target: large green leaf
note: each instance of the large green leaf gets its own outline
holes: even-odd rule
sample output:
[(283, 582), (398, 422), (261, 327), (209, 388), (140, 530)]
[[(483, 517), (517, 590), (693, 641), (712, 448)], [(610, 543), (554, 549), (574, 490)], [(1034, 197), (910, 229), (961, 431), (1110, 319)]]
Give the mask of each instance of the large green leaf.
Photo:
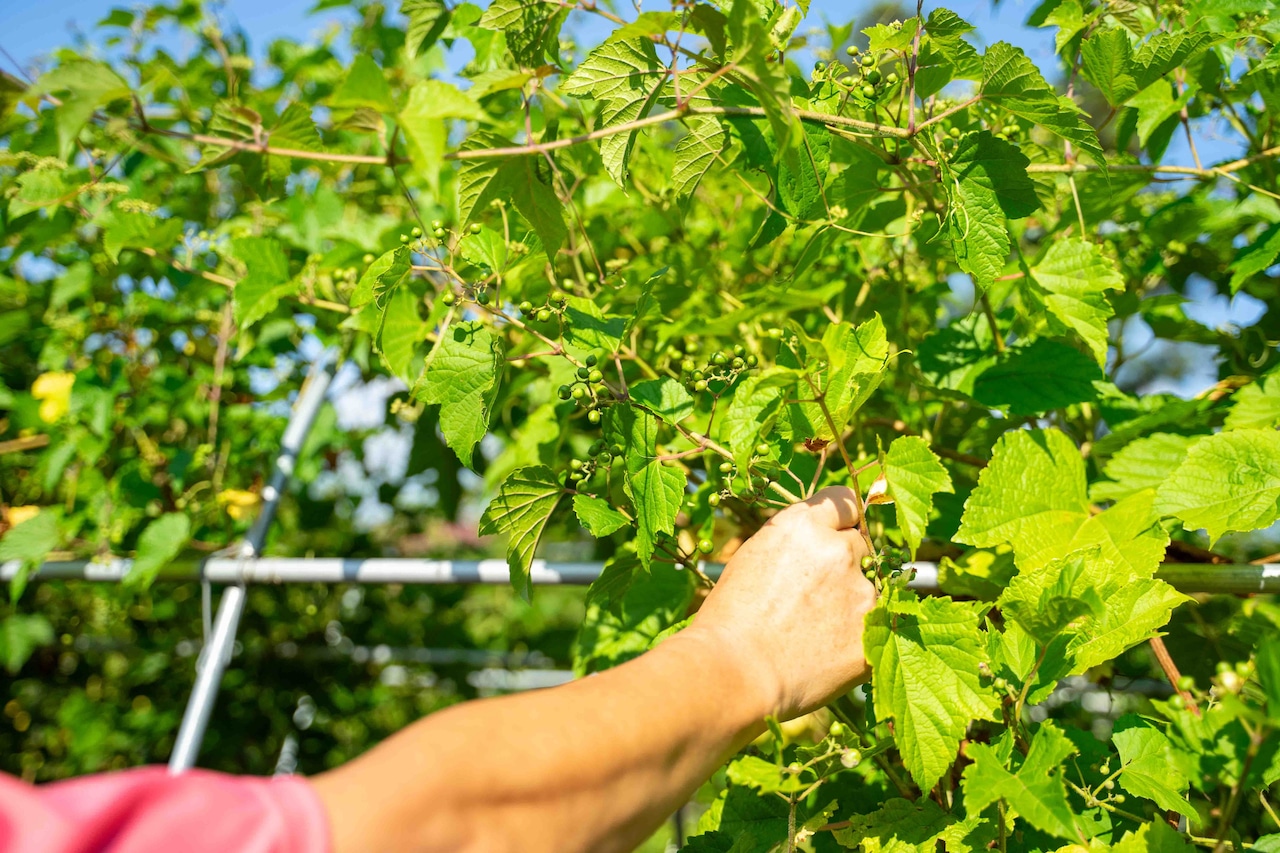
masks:
[(1230, 410), (1223, 425), (1226, 430), (1272, 428), (1280, 424), (1280, 374), (1274, 373), (1259, 378), (1256, 382), (1246, 386), (1235, 393)]
[(1096, 482), (1090, 487), (1090, 497), (1095, 500), (1116, 500), (1125, 498), (1143, 490), (1159, 488), (1185, 458), (1189, 447), (1199, 438), (1167, 433), (1155, 433), (1148, 437), (1132, 441), (1116, 452), (1103, 468), (1103, 474), (1109, 479)]
[(425, 403), (440, 406), (440, 426), (447, 442), (467, 467), (471, 466), (473, 449), (486, 432), (491, 408), (498, 386), (503, 355), (502, 341), (478, 321), (453, 325), (445, 332), (430, 355), (425, 375), (414, 394)]
[(410, 91), (407, 101), (398, 116), (415, 169), (434, 190), (438, 190), (441, 167), (444, 161), (445, 148), (452, 119), (487, 122), (490, 118), (468, 94), (445, 82), (433, 78), (417, 82)]
[(1077, 750), (1052, 722), (1044, 722), (1035, 734), (1025, 758), (1019, 763), (1015, 757), (1013, 770), (1007, 768), (996, 749), (987, 744), (971, 743), (966, 747), (966, 753), (974, 762), (964, 769), (963, 781), (966, 809), (977, 812), (1002, 799), (1023, 819), (1039, 830), (1064, 839), (1078, 840), (1082, 838), (1073, 812), (1067, 800), (1061, 762)]
[(148, 524), (139, 537), (134, 561), (128, 577), (128, 585), (146, 588), (150, 585), (161, 569), (180, 553), (190, 538), (191, 527), (189, 518), (184, 513), (166, 513)]
[(501, 486), (497, 495), (484, 511), (479, 523), (480, 535), (506, 534), (508, 538), (507, 553), (512, 585), (526, 601), (530, 599), (532, 591), (529, 572), (535, 550), (550, 516), (564, 494), (564, 489), (553, 471), (543, 466), (515, 470)]
[[(665, 71), (658, 59), (652, 40), (643, 36), (631, 38), (611, 38), (592, 51), (573, 73), (562, 81), (559, 91), (579, 97), (589, 97), (601, 102), (598, 120), (598, 127), (612, 127), (642, 118), (659, 95)], [(618, 184), (625, 186), (630, 156), (638, 131), (610, 135), (601, 140), (600, 150), (606, 169)]]
[(849, 827), (835, 830), (834, 838), (847, 849), (859, 849), (867, 853), (936, 853), (940, 840), (947, 850), (952, 850), (962, 837), (964, 827), (955, 815), (945, 812), (934, 802), (926, 797), (914, 802), (899, 798), (887, 799), (880, 808), (868, 814), (853, 815), (849, 820)]
[(1058, 96), (1022, 50), (1005, 42), (996, 42), (985, 52), (983, 59), (983, 76), (981, 92), (984, 99), (1022, 118), (1035, 123), (1070, 142), (1105, 171), (1108, 166), (1096, 132), (1088, 122), (1082, 110), (1069, 98)]
[(231, 241), (232, 252), (247, 270), (246, 275), (237, 282), (233, 291), (234, 314), (237, 326), (243, 331), (274, 310), (282, 297), (296, 291), (299, 283), (290, 279), (288, 259), (282, 245), (277, 239), (269, 237), (239, 237)]
[(884, 465), (889, 496), (894, 500), (898, 525), (902, 531), (913, 557), (925, 532), (933, 505), (933, 495), (938, 492), (953, 492), (950, 474), (924, 440), (914, 436), (902, 436), (892, 442), (886, 455)]
[(1007, 407), (1012, 415), (1033, 415), (1092, 400), (1098, 395), (1095, 383), (1104, 378), (1097, 363), (1075, 348), (1054, 340), (1040, 338), (1016, 347), (1011, 347), (997, 357), (995, 363), (973, 379), (973, 397), (981, 403), (991, 407)]
[(872, 688), (878, 716), (895, 719), (895, 743), (910, 774), (923, 791), (932, 787), (950, 767), (970, 722), (976, 719), (995, 720), (998, 702), (993, 692), (979, 681), (979, 665), (988, 659), (978, 628), (979, 613), (985, 606), (977, 602), (957, 602), (945, 597), (919, 599), (914, 594), (893, 589), (883, 596), (867, 618), (863, 641), (868, 661), (872, 664)]
[(584, 527), (596, 538), (602, 538), (628, 525), (630, 521), (625, 515), (615, 509), (605, 500), (585, 494), (574, 495), (573, 504), (576, 515)]
[(692, 414), (694, 409), (694, 400), (682, 384), (671, 377), (664, 377), (659, 379), (647, 380), (632, 385), (629, 390), (630, 397), (636, 403), (669, 423), (677, 423)]
[[(533, 155), (494, 158), (465, 160), (458, 173), (458, 201), (459, 223), (465, 226), (471, 222), (477, 210), (495, 199), (509, 199), (530, 224), (542, 242), (548, 258), (553, 258), (565, 241), (567, 233), (563, 218), (563, 206), (553, 190), (539, 175), (540, 158)], [(499, 147), (509, 147), (509, 142), (487, 131), (471, 134), (463, 151)]]
[(1213, 542), (1228, 531), (1250, 531), (1270, 526), (1280, 515), (1280, 434), (1274, 430), (1241, 429), (1205, 437), (1190, 447), (1184, 460), (1159, 489), (1155, 507), (1160, 514), (1179, 517), (1189, 529), (1205, 528)]
[(1011, 247), (1006, 220), (1024, 218), (1039, 208), (1039, 203), (1034, 187), (1026, 171), (1029, 161), (1017, 148), (985, 131), (964, 135), (943, 170), (944, 187), (948, 200), (947, 231), (960, 268), (971, 275), (979, 288), (988, 288), (1004, 269)]
[(1185, 795), (1189, 783), (1174, 755), (1169, 739), (1159, 730), (1136, 715), (1130, 714), (1117, 720), (1112, 740), (1120, 755), (1120, 785), (1131, 794), (1153, 800), (1161, 809), (1179, 812), (1193, 819), (1197, 815)]
[(1042, 298), (1051, 315), (1064, 326), (1076, 332), (1088, 345), (1099, 365), (1105, 365), (1108, 343), (1107, 321), (1114, 313), (1104, 295), (1110, 290), (1124, 290), (1125, 283), (1114, 262), (1104, 256), (1098, 245), (1075, 237), (1054, 241), (1045, 256), (1031, 271), (1031, 278), (1042, 291)]
[(444, 31), (450, 19), (450, 13), (442, 0), (402, 0), (400, 11), (408, 20), (405, 39), (405, 53), (411, 61), (429, 48)]
[(420, 300), (408, 286), (401, 286), (394, 289), (386, 303), (378, 336), (379, 350), (389, 370), (404, 381), (411, 382), (413, 378), (410, 374), (411, 364), (425, 338), (427, 327), (419, 313)]
[(980, 547), (990, 547), (1006, 543), (1013, 546), (1019, 566), (1042, 564), (1067, 544), (1091, 514), (1085, 488), (1084, 464), (1079, 451), (1067, 436), (1057, 430), (1031, 431), (1016, 430), (1003, 434), (994, 448), (991, 463), (980, 473), (978, 485), (966, 502), (961, 526), (955, 536), (957, 541)]
[(1232, 276), (1230, 283), (1231, 292), (1235, 293), (1248, 281), (1274, 265), (1280, 257), (1280, 222), (1269, 227), (1253, 242), (1241, 250), (1231, 265)]
[(387, 83), (382, 70), (370, 57), (364, 54), (356, 54), (345, 79), (330, 99), (330, 104), (335, 107), (356, 108), (365, 107), (388, 113), (396, 111), (396, 103), (390, 87)]
[(567, 8), (552, 0), (493, 0), (479, 20), (478, 26), (499, 30), (504, 33), (511, 53), (520, 64), (527, 66), (539, 66), (549, 61), (554, 63), (558, 59), (560, 27), (568, 13)]

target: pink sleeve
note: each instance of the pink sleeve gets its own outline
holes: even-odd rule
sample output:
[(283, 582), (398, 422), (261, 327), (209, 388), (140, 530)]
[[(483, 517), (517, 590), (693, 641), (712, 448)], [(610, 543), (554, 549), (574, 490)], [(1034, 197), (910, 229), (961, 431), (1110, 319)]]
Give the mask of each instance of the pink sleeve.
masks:
[(319, 799), (305, 779), (294, 777), (265, 778), (236, 776), (197, 770), (172, 778), (163, 767), (150, 767), (96, 775), (35, 787), (0, 773), (0, 853), (148, 853), (179, 850), (185, 853), (329, 853), (328, 818)]

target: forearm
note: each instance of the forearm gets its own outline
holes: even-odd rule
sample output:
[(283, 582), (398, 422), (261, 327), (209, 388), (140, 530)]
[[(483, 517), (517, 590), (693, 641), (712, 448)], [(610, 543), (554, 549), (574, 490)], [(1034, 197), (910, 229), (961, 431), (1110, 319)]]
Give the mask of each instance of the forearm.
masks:
[[(652, 652), (615, 669), (559, 688), (465, 705), (433, 715), (391, 739), (353, 765), (315, 781), (334, 818), (336, 853), (365, 849), (527, 851), (602, 851), (631, 849), (692, 793), (724, 760), (762, 730), (769, 703), (767, 691), (715, 636), (692, 631), (672, 638)], [(389, 792), (372, 803), (352, 804), (374, 792)], [(388, 836), (372, 839), (370, 829)]]

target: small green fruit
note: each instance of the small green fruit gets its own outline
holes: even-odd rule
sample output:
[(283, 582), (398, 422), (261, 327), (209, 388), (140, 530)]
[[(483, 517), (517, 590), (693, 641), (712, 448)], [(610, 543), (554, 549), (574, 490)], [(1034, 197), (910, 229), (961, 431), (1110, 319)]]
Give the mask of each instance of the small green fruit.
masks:
[(845, 50), (846, 55), (851, 57), (859, 55), (860, 50), (857, 45), (848, 45)]
[(436, 219), (431, 222), (431, 226), (433, 230), (442, 229), (444, 225), (443, 220)]
[(423, 235), (423, 230), (418, 226), (414, 226), (411, 230), (411, 236), (414, 238), (419, 238)]
[(581, 470), (584, 464), (582, 460), (576, 458), (570, 459), (569, 465), (571, 469), (576, 471)]
[(376, 258), (373, 254), (365, 254), (362, 259), (364, 264), (367, 265), (372, 264)]
[(870, 55), (865, 55), (861, 60), (861, 66), (868, 69), (875, 67), (877, 63), (875, 58)]
[(580, 400), (585, 399), (588, 395), (587, 389), (583, 386), (574, 386), (571, 391), (571, 397), (575, 400)]
[(556, 393), (561, 400), (567, 400), (571, 398), (572, 394), (572, 389), (567, 385), (560, 385)]
[(717, 507), (720, 505), (722, 498), (719, 493), (713, 493), (708, 496), (708, 504), (713, 508)]
[(864, 555), (861, 559), (860, 565), (863, 570), (867, 570), (873, 568), (875, 564), (874, 558), (870, 555)]
[(587, 367), (593, 367), (599, 362), (596, 356), (592, 354), (587, 356), (584, 361)]
[(441, 301), (447, 306), (451, 306), (455, 304), (456, 300), (456, 296), (453, 291), (445, 291), (441, 296)]
[(993, 682), (993, 686), (998, 690), (1004, 690), (1008, 688), (1008, 683), (1006, 679), (1002, 677), (997, 677)]
[(798, 762), (793, 762), (787, 766), (787, 771), (793, 775), (798, 775), (804, 770), (803, 766)]
[(875, 97), (876, 91), (874, 86), (867, 84), (861, 87), (861, 94), (868, 99), (872, 99)]
[(603, 379), (602, 371), (596, 368), (591, 368), (587, 377), (588, 381), (595, 383), (600, 383)]
[(837, 720), (837, 721), (832, 722), (829, 728), (829, 735), (833, 737), (843, 737), (846, 732), (846, 729), (843, 723)]
[(756, 446), (755, 451), (757, 456), (765, 456), (769, 454), (770, 449), (770, 445), (766, 443), (761, 443)]
[(1187, 675), (1183, 675), (1178, 679), (1177, 686), (1178, 690), (1183, 691), (1189, 691), (1194, 690), (1196, 686), (1196, 682), (1193, 676)]
[(399, 235), (399, 240), (402, 244), (406, 244), (410, 242), (410, 238), (408, 234), (403, 233)]
[(889, 74), (885, 76), (885, 82), (889, 85), (894, 85), (898, 83), (900, 79), (898, 74), (894, 72), (890, 72)]
[(866, 73), (865, 78), (868, 83), (874, 84), (878, 84), (882, 78), (881, 72), (875, 69), (871, 69)]
[(745, 360), (738, 357), (732, 359), (730, 364), (731, 368), (735, 370), (742, 370), (745, 366)]
[(860, 764), (862, 756), (859, 750), (855, 749), (850, 749), (843, 752), (840, 760), (843, 767), (850, 769), (856, 767)]
[(529, 315), (533, 310), (533, 306), (531, 302), (527, 301), (523, 301), (518, 305), (518, 309), (522, 314)]
[(753, 368), (757, 366), (759, 362), (758, 356), (751, 354), (746, 356), (745, 362), (748, 367)]
[(695, 391), (702, 392), (707, 390), (708, 384), (705, 379), (699, 379), (695, 381), (694, 386)]
[(553, 315), (551, 310), (547, 308), (542, 308), (537, 313), (536, 317), (539, 322), (545, 323), (550, 321)]
[(576, 369), (576, 374), (579, 379), (588, 379), (590, 372), (589, 368), (584, 367), (580, 367)]
[(703, 554), (710, 554), (714, 549), (713, 543), (709, 540), (704, 538), (699, 541), (697, 547), (699, 552)]
[(718, 470), (723, 474), (729, 474), (733, 469), (733, 463), (728, 461), (724, 461), (718, 466)]
[(479, 223), (471, 223), (468, 228), (469, 233), (473, 235), (479, 234), (482, 230), (482, 225)]
[(487, 305), (490, 301), (490, 296), (487, 290), (480, 290), (476, 295), (476, 301), (482, 305)]
[(716, 351), (711, 358), (711, 364), (718, 366), (722, 366), (728, 363), (728, 357), (724, 352)]
[(962, 135), (961, 130), (957, 127), (952, 127), (948, 132), (951, 138), (958, 139)]
[(596, 425), (600, 423), (602, 418), (601, 411), (594, 409), (588, 412), (587, 417), (588, 420), (591, 424)]
[(769, 328), (766, 333), (769, 338), (773, 340), (777, 340), (781, 339), (782, 335), (782, 329), (778, 328)]

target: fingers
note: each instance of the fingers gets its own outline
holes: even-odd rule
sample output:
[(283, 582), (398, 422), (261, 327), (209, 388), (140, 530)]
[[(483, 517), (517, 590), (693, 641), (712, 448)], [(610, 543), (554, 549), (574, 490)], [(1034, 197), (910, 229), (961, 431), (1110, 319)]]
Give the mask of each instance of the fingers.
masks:
[(848, 530), (854, 528), (860, 520), (855, 493), (852, 488), (841, 486), (832, 486), (821, 490), (797, 506), (805, 506), (805, 516), (816, 524), (835, 530)]

